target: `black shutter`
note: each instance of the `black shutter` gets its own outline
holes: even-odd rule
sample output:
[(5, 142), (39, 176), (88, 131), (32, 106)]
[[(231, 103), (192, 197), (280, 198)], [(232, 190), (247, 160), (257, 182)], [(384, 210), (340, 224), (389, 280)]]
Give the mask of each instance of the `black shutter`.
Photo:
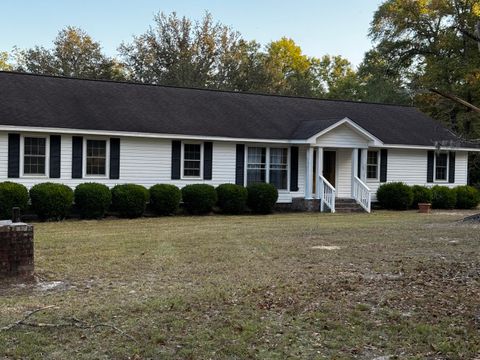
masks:
[(203, 173), (204, 180), (212, 180), (212, 169), (213, 149), (213, 143), (211, 142), (204, 142), (204, 175)]
[(427, 183), (433, 183), (434, 181), (434, 162), (435, 152), (432, 150), (427, 152)]
[(110, 141), (110, 164), (109, 175), (110, 179), (119, 179), (120, 177), (120, 139), (118, 138), (111, 138)]
[(179, 179), (182, 177), (180, 176), (181, 170), (181, 141), (173, 140), (172, 143), (172, 155), (171, 174), (171, 178), (172, 180)]
[(450, 152), (449, 155), (449, 183), (454, 183), (455, 181), (455, 152)]
[(50, 178), (61, 178), (61, 135), (50, 135), (50, 155), (49, 168)]
[(20, 134), (8, 134), (8, 178), (19, 178), (20, 168)]
[(244, 172), (245, 150), (245, 145), (241, 144), (237, 144), (236, 147), (236, 165), (235, 184), (243, 186), (244, 184)]
[(358, 149), (357, 166), (357, 176), (360, 180), (361, 179), (361, 175), (362, 157), (362, 149)]
[(299, 148), (295, 146), (292, 146), (290, 152), (291, 159), (290, 160), (290, 191), (297, 191), (299, 190), (298, 183), (298, 174), (299, 152)]
[(83, 174), (83, 137), (73, 136), (72, 139), (72, 178), (82, 178)]
[(388, 150), (386, 149), (381, 149), (380, 154), (381, 154), (380, 165), (380, 182), (387, 182), (387, 174), (388, 154)]

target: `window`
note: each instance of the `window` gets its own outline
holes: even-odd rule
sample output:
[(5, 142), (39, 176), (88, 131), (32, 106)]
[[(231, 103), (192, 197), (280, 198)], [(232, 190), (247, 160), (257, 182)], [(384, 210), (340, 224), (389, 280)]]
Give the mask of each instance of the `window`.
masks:
[(448, 172), (448, 154), (446, 153), (437, 153), (435, 159), (435, 180), (440, 181), (445, 181), (447, 180)]
[(107, 145), (105, 140), (87, 140), (86, 145), (86, 175), (106, 175), (106, 153)]
[(46, 175), (46, 138), (32, 137), (24, 137), (24, 163), (23, 170), (24, 174), (29, 175)]
[(256, 147), (248, 147), (247, 168), (247, 186), (256, 183), (261, 183), (266, 182), (266, 148)]
[(378, 179), (379, 161), (378, 151), (368, 151), (367, 154), (367, 179)]
[(283, 148), (248, 147), (247, 159), (246, 186), (257, 183), (270, 183), (275, 186), (278, 190), (288, 190), (288, 148)]
[(201, 144), (184, 144), (183, 170), (183, 175), (186, 177), (201, 177)]
[(288, 187), (288, 149), (284, 148), (270, 148), (270, 175), (269, 182), (275, 186), (278, 189), (286, 190)]

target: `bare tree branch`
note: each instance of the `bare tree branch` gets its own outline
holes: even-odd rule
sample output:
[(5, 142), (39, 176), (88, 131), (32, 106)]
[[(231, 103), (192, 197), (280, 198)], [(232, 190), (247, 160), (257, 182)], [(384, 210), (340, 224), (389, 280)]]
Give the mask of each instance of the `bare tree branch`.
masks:
[(50, 323), (32, 322), (26, 321), (35, 314), (42, 311), (53, 308), (56, 308), (56, 306), (51, 305), (45, 307), (39, 308), (29, 312), (21, 319), (0, 329), (0, 332), (7, 331), (19, 326), (24, 326), (38, 328), (55, 328), (74, 327), (85, 330), (91, 330), (102, 327), (110, 328), (111, 329), (134, 342), (138, 343), (138, 341), (132, 336), (112, 324), (104, 323), (99, 323), (91, 324), (77, 318), (73, 317), (68, 320), (68, 321), (60, 323)]
[(452, 94), (446, 93), (437, 89), (428, 89), (432, 92), (458, 103), (476, 112), (480, 113), (480, 108), (479, 108), (472, 104), (462, 99), (457, 96)]

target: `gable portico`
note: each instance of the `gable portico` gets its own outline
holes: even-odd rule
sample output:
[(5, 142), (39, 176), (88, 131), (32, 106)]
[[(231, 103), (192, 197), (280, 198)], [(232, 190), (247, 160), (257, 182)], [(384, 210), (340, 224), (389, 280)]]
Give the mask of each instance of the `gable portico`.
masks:
[(309, 139), (310, 143), (306, 153), (306, 177), (305, 196), (306, 200), (315, 199), (320, 199), (322, 210), (326, 204), (331, 211), (335, 211), (335, 204), (336, 198), (355, 199), (366, 211), (370, 211), (370, 190), (366, 184), (367, 154), (368, 148), (381, 146), (382, 142), (346, 117)]

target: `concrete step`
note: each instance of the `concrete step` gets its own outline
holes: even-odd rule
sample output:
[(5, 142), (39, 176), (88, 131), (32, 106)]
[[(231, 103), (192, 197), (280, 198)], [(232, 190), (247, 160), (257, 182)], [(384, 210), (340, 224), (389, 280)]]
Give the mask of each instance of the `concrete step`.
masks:
[(361, 212), (365, 212), (365, 211), (354, 199), (350, 199), (338, 198), (340, 199), (336, 199), (335, 208), (337, 213), (348, 213)]

